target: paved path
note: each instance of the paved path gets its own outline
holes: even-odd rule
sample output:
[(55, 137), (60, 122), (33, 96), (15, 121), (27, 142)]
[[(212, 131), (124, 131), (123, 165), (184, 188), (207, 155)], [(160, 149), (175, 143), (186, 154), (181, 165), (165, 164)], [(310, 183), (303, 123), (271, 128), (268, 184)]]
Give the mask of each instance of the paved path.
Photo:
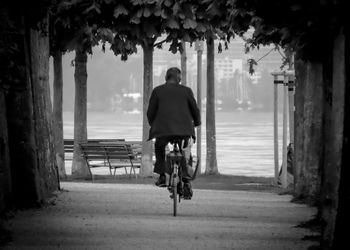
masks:
[(305, 235), (310, 235), (309, 231), (294, 226), (311, 218), (316, 213), (314, 209), (301, 205), (290, 203), (291, 196), (260, 192), (195, 190), (194, 196), (191, 201), (184, 201), (180, 203), (178, 218), (172, 216), (172, 204), (167, 190), (148, 185), (108, 184), (68, 183), (62, 183), (62, 187), (70, 192), (64, 192), (58, 196), (57, 204), (43, 209), (19, 212), (10, 223), (9, 229), (13, 231), (13, 241), (6, 249), (182, 249), (237, 249), (282, 250), (293, 249), (298, 250), (307, 249), (312, 243), (300, 239)]

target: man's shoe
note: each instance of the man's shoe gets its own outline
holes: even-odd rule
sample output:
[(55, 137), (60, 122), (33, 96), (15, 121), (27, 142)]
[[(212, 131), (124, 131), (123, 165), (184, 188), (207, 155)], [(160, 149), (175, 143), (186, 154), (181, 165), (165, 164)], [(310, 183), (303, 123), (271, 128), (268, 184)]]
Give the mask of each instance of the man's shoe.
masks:
[(189, 183), (184, 183), (183, 190), (183, 199), (188, 200), (190, 200), (192, 198), (193, 194), (192, 188), (190, 183), (188, 182)]
[(164, 176), (159, 176), (159, 177), (156, 183), (155, 184), (156, 186), (161, 187), (166, 187), (166, 177)]
[(177, 186), (177, 193), (181, 196), (179, 197), (183, 197), (183, 183), (181, 182), (179, 182)]

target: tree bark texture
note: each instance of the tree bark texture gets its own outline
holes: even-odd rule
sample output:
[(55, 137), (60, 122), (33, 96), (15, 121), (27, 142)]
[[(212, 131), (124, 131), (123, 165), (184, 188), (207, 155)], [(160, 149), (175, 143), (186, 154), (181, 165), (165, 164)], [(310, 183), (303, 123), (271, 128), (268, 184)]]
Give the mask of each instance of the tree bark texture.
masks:
[(36, 144), (35, 139), (33, 106), (32, 93), (30, 86), (29, 78), (24, 80), (25, 81), (26, 89), (20, 92), (10, 91), (7, 96), (7, 109), (12, 111), (7, 113), (8, 123), (8, 133), (10, 157), (10, 162), (12, 181), (12, 187), (14, 202), (17, 207), (30, 207), (37, 204), (40, 199), (36, 184), (37, 168), (38, 168)]
[[(333, 119), (334, 119), (333, 106), (333, 48), (329, 48), (327, 51), (326, 47), (324, 53), (326, 55), (323, 64), (324, 92), (324, 158), (323, 167), (321, 173), (321, 202), (319, 207), (318, 205), (318, 218), (324, 222), (323, 225), (329, 229), (322, 231), (323, 238), (333, 238), (328, 236), (330, 225), (328, 220), (335, 216), (331, 214), (336, 211), (333, 207), (336, 200), (337, 188), (331, 182), (335, 180), (333, 175), (340, 170), (333, 167), (335, 154), (334, 150), (335, 144), (334, 135), (335, 129)], [(339, 185), (339, 179), (336, 184)], [(333, 227), (334, 225), (334, 219), (333, 221)]]
[(302, 60), (296, 55), (295, 66), (295, 75), (296, 73), (295, 86), (295, 132), (294, 130), (295, 140), (294, 171), (294, 179), (295, 193), (296, 197), (301, 198), (306, 198), (302, 196), (306, 193), (304, 182), (305, 184), (304, 171), (304, 151), (303, 153), (304, 145), (304, 88), (306, 84), (306, 63)]
[(47, 197), (51, 195), (52, 191), (57, 190), (59, 185), (56, 173), (52, 133), (52, 111), (51, 107), (48, 81), (49, 67), (49, 45), (47, 36), (48, 32), (47, 26), (48, 18), (46, 17), (39, 25), (40, 29), (32, 30), (28, 25), (28, 20), (23, 18), (22, 23), (16, 22), (18, 25), (18, 30), (24, 30), (24, 35), (20, 34), (21, 39), (14, 39), (13, 43), (19, 48), (19, 53), (11, 58), (16, 61), (17, 72), (12, 76), (19, 81), (9, 83), (10, 87), (6, 96), (6, 101), (8, 132), (8, 141), (9, 149), (13, 200), (15, 207), (33, 207), (41, 204)]
[[(296, 106), (298, 123), (303, 123), (297, 125), (296, 140), (298, 144), (296, 151), (297, 170), (299, 174), (297, 177), (296, 194), (302, 198), (306, 198), (309, 203), (314, 203), (319, 201), (320, 195), (321, 175), (321, 170), (323, 162), (323, 128), (324, 114), (323, 103), (324, 97), (323, 90), (322, 63), (308, 61), (305, 63), (306, 69), (306, 76), (304, 84), (302, 88), (303, 101), (303, 108), (299, 102)], [(297, 73), (298, 80), (298, 87), (303, 84), (300, 72)], [(296, 99), (299, 99), (301, 94), (299, 89)], [(302, 115), (298, 112), (302, 111)]]
[(310, 203), (318, 202), (319, 200), (321, 180), (321, 170), (323, 162), (323, 122), (324, 116), (323, 103), (324, 99), (323, 90), (323, 68), (321, 63), (309, 62), (307, 66), (307, 80), (304, 93), (305, 97), (304, 102), (304, 155), (305, 175), (307, 196)]
[(181, 71), (182, 77), (181, 75), (182, 81), (181, 79), (181, 84), (185, 86), (187, 85), (187, 59), (186, 46), (186, 42), (184, 41), (181, 42), (183, 50), (181, 54)]
[[(349, 31), (346, 32), (344, 37), (341, 33), (337, 40), (340, 44), (344, 43), (345, 56), (344, 60), (345, 65), (344, 74), (345, 74), (344, 81), (344, 111), (343, 132), (342, 141), (343, 141), (340, 177), (338, 203), (337, 213), (335, 225), (333, 244), (332, 244), (334, 249), (339, 249), (348, 244), (348, 235), (347, 230), (343, 229), (347, 227), (350, 220), (350, 189), (349, 185), (350, 177), (350, 173), (349, 169), (350, 163), (350, 154), (349, 156), (350, 148), (349, 142), (350, 140), (350, 81), (349, 83), (350, 75), (350, 48)], [(335, 43), (334, 49), (336, 50), (339, 44)]]
[(58, 168), (60, 178), (65, 180), (66, 176), (65, 166), (64, 149), (64, 145), (63, 122), (63, 115), (62, 111), (63, 103), (63, 81), (62, 58), (62, 52), (59, 51), (54, 54), (53, 59), (54, 74), (53, 89), (53, 108), (54, 120), (53, 118), (54, 126), (55, 143), (56, 153), (56, 160)]
[(75, 95), (74, 118), (74, 147), (72, 169), (72, 175), (76, 177), (85, 178), (89, 177), (90, 172), (86, 163), (81, 155), (79, 144), (87, 142), (87, 53), (79, 45), (76, 49), (75, 62), (75, 71), (74, 75), (75, 81)]
[(46, 197), (48, 193), (58, 188), (58, 171), (55, 156), (55, 152), (53, 130), (53, 122), (52, 105), (50, 96), (49, 79), (49, 48), (48, 25), (48, 16), (41, 24), (41, 28), (46, 27), (44, 30), (31, 29), (30, 34), (31, 67), (32, 81), (33, 106), (35, 118), (35, 137), (37, 150), (38, 170), (38, 177), (36, 181), (42, 197)]
[[(350, 123), (349, 114), (350, 100), (349, 96), (350, 90), (349, 78), (350, 74), (348, 59), (350, 55), (350, 44), (345, 35), (341, 32), (334, 40), (331, 50), (325, 48), (325, 57), (323, 62), (309, 62), (296, 61), (296, 70), (297, 78), (296, 97), (295, 132), (296, 172), (296, 194), (310, 200), (317, 201), (318, 209), (318, 215), (321, 215), (322, 223), (321, 249), (342, 249), (348, 238), (346, 228), (350, 219), (350, 194), (349, 181), (350, 177), (349, 164), (349, 133)], [(299, 85), (305, 82), (304, 86)]]
[(148, 122), (147, 116), (147, 112), (149, 101), (153, 88), (153, 44), (143, 44), (143, 61), (144, 65), (143, 80), (143, 121), (142, 144), (142, 163), (140, 172), (141, 176), (152, 176), (153, 171), (152, 146), (152, 141), (148, 141), (150, 126)]
[(10, 158), (8, 144), (8, 136), (6, 107), (5, 96), (4, 92), (0, 87), (0, 214), (7, 209), (11, 208), (12, 202), (12, 191), (10, 165)]
[(322, 235), (322, 246), (325, 249), (341, 249), (344, 243), (347, 243), (347, 235), (343, 230), (348, 226), (349, 218), (349, 200), (350, 190), (348, 186), (349, 174), (349, 146), (348, 142), (349, 134), (349, 114), (348, 110), (349, 100), (349, 86), (348, 79), (349, 68), (346, 69), (346, 51), (348, 56), (349, 54), (345, 45), (345, 36), (341, 33), (334, 39), (333, 52), (333, 61), (332, 84), (330, 112), (328, 114), (331, 118), (326, 120), (325, 139), (325, 161), (324, 168), (322, 210), (322, 217), (324, 224)]
[(210, 36), (208, 36), (206, 41), (207, 45), (207, 93), (206, 116), (206, 129), (207, 151), (206, 167), (205, 174), (219, 174), (218, 170), (216, 152), (216, 137), (215, 114), (215, 83), (214, 72), (215, 68), (214, 63), (215, 58), (214, 54), (215, 50), (214, 39)]

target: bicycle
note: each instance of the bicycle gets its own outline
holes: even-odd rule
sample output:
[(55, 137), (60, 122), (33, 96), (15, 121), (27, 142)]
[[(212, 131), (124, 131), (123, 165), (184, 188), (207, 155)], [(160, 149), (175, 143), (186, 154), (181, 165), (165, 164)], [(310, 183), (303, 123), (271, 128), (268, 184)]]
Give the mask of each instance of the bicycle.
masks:
[[(184, 189), (184, 183), (182, 177), (183, 170), (181, 168), (181, 163), (184, 159), (183, 147), (184, 147), (184, 139), (176, 139), (171, 142), (173, 145), (173, 150), (168, 153), (168, 159), (170, 162), (170, 169), (171, 173), (169, 178), (168, 189), (171, 193), (170, 197), (173, 201), (173, 216), (177, 216), (177, 208), (178, 202), (180, 203), (183, 197)], [(194, 172), (192, 176), (189, 180), (194, 180), (198, 169), (199, 161), (197, 158), (197, 164), (196, 164)]]

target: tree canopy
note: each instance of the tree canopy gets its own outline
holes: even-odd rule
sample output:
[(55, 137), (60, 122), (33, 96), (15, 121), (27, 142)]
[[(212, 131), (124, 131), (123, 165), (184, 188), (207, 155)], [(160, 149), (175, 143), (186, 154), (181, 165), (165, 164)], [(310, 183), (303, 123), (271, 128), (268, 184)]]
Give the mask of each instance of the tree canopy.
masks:
[[(124, 0), (120, 1), (106, 0), (93, 1), (91, 0), (84, 1), (80, 0), (68, 0), (61, 3), (61, 8), (67, 8), (60, 16), (61, 22), (66, 27), (70, 28), (70, 26), (75, 21), (70, 19), (71, 17), (78, 18), (84, 17), (92, 31), (94, 35), (99, 34), (101, 42), (111, 42), (111, 48), (116, 55), (121, 55), (122, 60), (126, 60), (129, 54), (137, 52), (137, 45), (146, 46), (156, 46), (160, 48), (164, 42), (170, 43), (170, 51), (174, 53), (182, 49), (181, 41), (192, 42), (198, 39), (203, 39), (209, 34), (214, 34), (221, 39), (227, 42), (233, 35), (233, 31), (225, 13), (226, 7), (223, 0), (217, 1), (203, 0), (183, 0), (179, 1), (171, 0)], [(164, 34), (165, 39), (159, 42), (155, 41)]]
[[(195, 20), (195, 15), (196, 7), (192, 1), (184, 1), (162, 0), (164, 1), (146, 0), (119, 1), (117, 2), (106, 0), (101, 2), (100, 7), (100, 15), (97, 15), (95, 19), (90, 20), (94, 23), (102, 23), (102, 27), (112, 29), (115, 33), (113, 43), (111, 49), (117, 54), (121, 54), (125, 60), (129, 51), (136, 52), (136, 45), (147, 46), (156, 46), (161, 47), (162, 42), (171, 42), (170, 49), (173, 53), (182, 49), (181, 40), (191, 42), (197, 38), (197, 33), (201, 31), (201, 27)], [(155, 43), (158, 38), (166, 33), (166, 38), (159, 43)]]
[(263, 1), (265, 0), (238, 0), (234, 1), (227, 1), (229, 9), (231, 24), (235, 31), (239, 33), (246, 31), (249, 27), (254, 27), (254, 32), (252, 38), (248, 40), (248, 44), (253, 48), (262, 45), (276, 44), (282, 47), (301, 52), (301, 56), (310, 59), (316, 59), (322, 57), (322, 51), (329, 46), (333, 34), (337, 32), (346, 22), (347, 17), (345, 5), (347, 1), (343, 0), (336, 1), (332, 0), (314, 0), (310, 1), (294, 0), (283, 1), (275, 0)]
[(22, 67), (20, 62), (23, 58), (23, 34), (25, 29), (34, 28), (39, 28), (38, 23), (46, 16), (53, 2), (52, 0), (38, 0), (33, 3), (28, 1), (22, 2), (16, 1), (4, 0), (0, 2), (0, 58), (1, 77), (0, 82), (0, 86), (11, 86), (16, 88), (20, 88), (21, 81), (25, 73), (25, 68)]
[(51, 53), (55, 53), (57, 51), (65, 52), (75, 50), (77, 46), (81, 46), (84, 51), (91, 54), (92, 52), (92, 47), (97, 45), (101, 40), (105, 39), (105, 33), (99, 31), (98, 26), (90, 26), (88, 23), (89, 14), (86, 9), (90, 7), (90, 3), (88, 1), (78, 0), (73, 1), (62, 1), (53, 5), (51, 9), (50, 24), (50, 47)]

